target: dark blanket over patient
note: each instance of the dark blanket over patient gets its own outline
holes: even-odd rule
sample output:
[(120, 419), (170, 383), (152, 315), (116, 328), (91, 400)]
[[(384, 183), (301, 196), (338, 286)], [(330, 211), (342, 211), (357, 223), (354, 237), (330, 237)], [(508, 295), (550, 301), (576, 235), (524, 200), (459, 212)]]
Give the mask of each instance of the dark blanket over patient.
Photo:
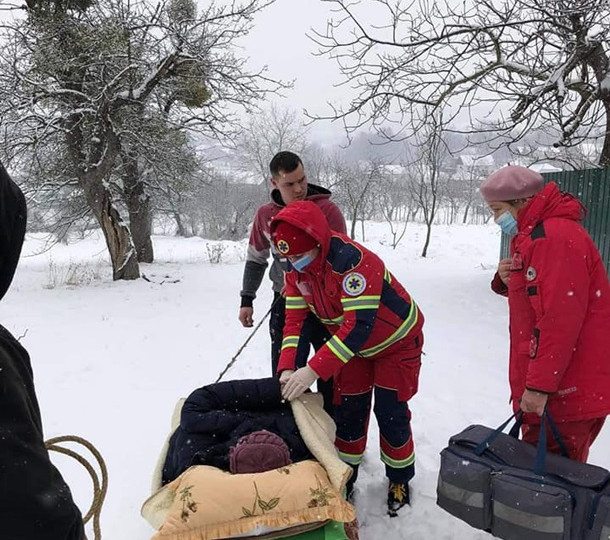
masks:
[(265, 429), (280, 436), (288, 445), (292, 462), (313, 458), (301, 437), (289, 404), (282, 402), (279, 383), (276, 378), (238, 380), (216, 383), (198, 389), (191, 393), (182, 407), (180, 425), (170, 438), (168, 451), (162, 473), (162, 484), (172, 481), (191, 465), (210, 465), (229, 471), (229, 451), (243, 435)]

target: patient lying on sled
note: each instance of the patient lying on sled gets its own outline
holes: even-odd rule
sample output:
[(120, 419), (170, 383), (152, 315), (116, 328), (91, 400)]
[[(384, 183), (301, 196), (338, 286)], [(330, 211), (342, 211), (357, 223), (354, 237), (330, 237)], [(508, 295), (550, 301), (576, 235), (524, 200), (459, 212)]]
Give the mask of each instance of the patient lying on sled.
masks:
[(275, 378), (237, 380), (207, 385), (192, 392), (182, 406), (179, 426), (171, 436), (162, 474), (162, 484), (169, 483), (192, 465), (208, 465), (235, 473), (261, 472), (308, 459), (313, 457), (300, 435), (290, 405), (282, 402), (279, 381)]

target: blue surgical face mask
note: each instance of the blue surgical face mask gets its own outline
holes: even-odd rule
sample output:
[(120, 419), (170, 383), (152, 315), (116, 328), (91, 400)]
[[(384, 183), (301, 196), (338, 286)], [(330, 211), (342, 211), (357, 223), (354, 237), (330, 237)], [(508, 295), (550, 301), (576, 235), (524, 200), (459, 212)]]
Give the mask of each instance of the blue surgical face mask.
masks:
[(314, 257), (310, 254), (305, 254), (305, 255), (291, 263), (292, 267), (299, 272), (303, 272), (303, 271), (314, 259)]
[(504, 211), (495, 221), (497, 225), (499, 225), (502, 231), (510, 236), (516, 235), (518, 231), (518, 227), (517, 222), (513, 215), (508, 211)]

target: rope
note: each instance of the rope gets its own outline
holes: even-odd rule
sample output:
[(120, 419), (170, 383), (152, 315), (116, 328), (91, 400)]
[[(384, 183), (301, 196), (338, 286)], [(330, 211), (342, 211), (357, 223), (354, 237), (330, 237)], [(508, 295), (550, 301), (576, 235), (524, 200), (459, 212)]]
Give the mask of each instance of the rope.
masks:
[(218, 383), (221, 379), (226, 373), (233, 365), (243, 350), (256, 333), (262, 324), (270, 314), (275, 306), (280, 300), (283, 296), (279, 295), (274, 301), (269, 309), (253, 330), (250, 335), (243, 344), (238, 350), (234, 356), (225, 367), (216, 380), (215, 383)]
[[(108, 476), (106, 465), (99, 451), (90, 442), (83, 438), (71, 435), (52, 438), (44, 442), (48, 450), (64, 454), (69, 456), (81, 463), (89, 473), (91, 477), (93, 485), (93, 497), (91, 505), (89, 509), (83, 518), (84, 525), (93, 517), (93, 522), (94, 540), (101, 540), (100, 516), (103, 503), (107, 492)], [(65, 442), (73, 442), (81, 445), (88, 449), (91, 454), (95, 457), (100, 470), (101, 482), (96, 470), (93, 467), (90, 462), (77, 452), (73, 450), (58, 445)]]

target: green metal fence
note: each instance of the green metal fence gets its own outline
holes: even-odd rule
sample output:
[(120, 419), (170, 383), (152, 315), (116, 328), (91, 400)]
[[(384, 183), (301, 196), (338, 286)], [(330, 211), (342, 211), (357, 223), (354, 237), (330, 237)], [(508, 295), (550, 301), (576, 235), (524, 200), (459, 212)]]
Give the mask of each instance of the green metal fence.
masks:
[[(574, 171), (565, 171), (550, 173), (546, 173), (542, 175), (546, 183), (552, 181), (556, 182), (561, 190), (571, 193), (580, 199), (587, 209), (588, 213), (583, 225), (587, 230), (598, 247), (607, 270), (610, 276), (610, 168), (603, 169), (590, 169)], [(501, 248), (501, 257), (508, 257), (509, 241), (508, 235), (502, 235)]]

